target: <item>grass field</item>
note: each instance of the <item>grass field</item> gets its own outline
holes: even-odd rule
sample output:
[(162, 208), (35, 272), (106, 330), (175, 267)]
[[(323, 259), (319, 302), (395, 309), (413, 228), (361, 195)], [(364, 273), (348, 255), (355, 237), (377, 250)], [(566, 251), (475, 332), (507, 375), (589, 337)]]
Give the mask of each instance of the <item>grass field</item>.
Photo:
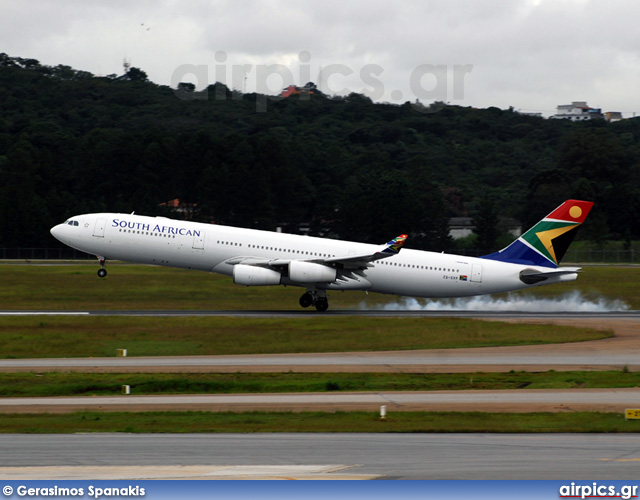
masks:
[(0, 357), (9, 358), (44, 357), (94, 357), (115, 356), (117, 349), (127, 349), (130, 356), (251, 354), (274, 353), (336, 352), (475, 347), (505, 345), (522, 345), (573, 342), (606, 338), (612, 333), (586, 328), (549, 325), (543, 328), (535, 325), (502, 323), (453, 318), (406, 318), (399, 322), (396, 318), (377, 318), (317, 316), (299, 319), (215, 317), (104, 317), (100, 316), (68, 317), (0, 317)]
[[(242, 287), (233, 284), (230, 278), (208, 273), (167, 268), (109, 263), (109, 276), (103, 279), (96, 277), (97, 264), (57, 265), (20, 265), (0, 264), (0, 308), (11, 310), (43, 309), (48, 310), (142, 309), (147, 310), (182, 309), (207, 310), (299, 310), (298, 301), (303, 289), (292, 287)], [(576, 282), (540, 287), (515, 294), (533, 297), (557, 297), (577, 291), (587, 300), (603, 298), (623, 301), (632, 309), (640, 309), (640, 267), (621, 267), (596, 266), (584, 268)], [(358, 292), (332, 292), (330, 296), (330, 309), (353, 309), (363, 305), (374, 308), (397, 302), (398, 297)]]
[(120, 395), (122, 385), (129, 385), (133, 395), (186, 394), (296, 393), (349, 391), (354, 392), (455, 390), (558, 389), (623, 388), (640, 386), (640, 372), (615, 371), (595, 372), (558, 372), (551, 371), (539, 373), (526, 372), (445, 374), (327, 373), (264, 373), (258, 374), (244, 373), (222, 374), (213, 373), (191, 374), (178, 374), (158, 373), (154, 374), (130, 373), (93, 374), (89, 373), (0, 373), (0, 396), (7, 397), (95, 396)]
[(112, 413), (81, 412), (69, 414), (0, 414), (0, 433), (60, 433), (93, 432), (160, 433), (236, 433), (259, 432), (357, 432), (380, 433), (459, 432), (511, 433), (586, 432), (640, 432), (640, 420), (625, 421), (623, 414), (589, 412), (508, 414), (465, 412), (400, 412), (388, 414), (386, 420), (381, 420), (378, 414), (370, 412), (306, 412), (302, 413), (274, 412), (221, 413), (207, 412), (168, 412)]

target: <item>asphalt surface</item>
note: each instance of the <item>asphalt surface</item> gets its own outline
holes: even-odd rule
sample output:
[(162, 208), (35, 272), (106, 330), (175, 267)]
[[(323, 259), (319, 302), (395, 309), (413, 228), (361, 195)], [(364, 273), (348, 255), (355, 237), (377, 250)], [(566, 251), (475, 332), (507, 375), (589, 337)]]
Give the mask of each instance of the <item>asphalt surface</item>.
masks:
[(488, 311), (466, 310), (442, 311), (418, 310), (330, 310), (323, 313), (318, 313), (313, 310), (297, 309), (295, 310), (146, 310), (89, 310), (85, 311), (33, 310), (0, 310), (0, 316), (28, 316), (51, 315), (90, 316), (121, 316), (176, 317), (207, 316), (251, 317), (266, 318), (272, 317), (285, 318), (294, 318), (307, 317), (311, 319), (326, 316), (397, 317), (401, 318), (412, 317), (454, 317), (488, 319), (571, 319), (621, 319), (640, 320), (640, 311), (631, 310), (623, 311), (595, 312), (538, 312), (516, 311)]
[(137, 435), (113, 434), (40, 435), (0, 435), (0, 473), (4, 478), (21, 477), (33, 467), (49, 467), (47, 477), (56, 477), (57, 467), (70, 474), (68, 466), (79, 466), (76, 477), (82, 477), (81, 469), (92, 471), (96, 478), (104, 468), (118, 466), (122, 477), (136, 476), (145, 477), (144, 472), (136, 473), (143, 466), (156, 466), (169, 477), (177, 476), (184, 467), (199, 466), (201, 475), (220, 466), (246, 466), (255, 472), (261, 466), (279, 466), (279, 478), (288, 466), (330, 466), (327, 477), (336, 478), (345, 473), (390, 479), (536, 479), (606, 480), (636, 478), (640, 461), (640, 435), (580, 434), (527, 435), (471, 434), (314, 434), (169, 434)]
[(604, 353), (582, 351), (578, 345), (573, 352), (563, 352), (549, 348), (542, 349), (538, 346), (528, 352), (523, 352), (522, 348), (479, 348), (477, 353), (467, 349), (455, 350), (378, 352), (374, 353), (347, 353), (217, 356), (93, 358), (0, 359), (0, 371), (35, 371), (39, 370), (109, 372), (133, 371), (146, 372), (201, 372), (205, 371), (220, 372), (403, 372), (464, 372), (526, 370), (530, 371), (563, 370), (620, 369), (626, 368), (636, 371), (640, 369), (640, 358), (636, 351)]
[(84, 411), (290, 411), (377, 411), (383, 404), (390, 411), (484, 411), (517, 412), (540, 411), (585, 411), (622, 412), (627, 408), (637, 408), (640, 400), (640, 388), (617, 389), (517, 390), (479, 390), (355, 393), (347, 392), (325, 393), (243, 394), (157, 395), (137, 396), (132, 395), (76, 397), (36, 397), (0, 398), (0, 413), (58, 413)]

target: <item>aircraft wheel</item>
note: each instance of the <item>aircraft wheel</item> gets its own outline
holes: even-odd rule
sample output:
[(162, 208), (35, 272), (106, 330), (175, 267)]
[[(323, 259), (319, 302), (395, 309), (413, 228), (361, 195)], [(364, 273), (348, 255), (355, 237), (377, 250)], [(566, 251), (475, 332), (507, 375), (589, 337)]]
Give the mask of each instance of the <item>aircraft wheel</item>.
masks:
[(300, 297), (299, 302), (300, 306), (304, 308), (307, 308), (313, 304), (313, 297), (311, 293), (307, 292)]
[(329, 303), (328, 305), (328, 300), (325, 298), (318, 298), (315, 303), (315, 306), (318, 312), (324, 312), (328, 309)]
[(106, 277), (107, 273), (107, 270), (105, 269), (100, 269), (97, 271), (97, 275), (101, 278), (102, 278)]

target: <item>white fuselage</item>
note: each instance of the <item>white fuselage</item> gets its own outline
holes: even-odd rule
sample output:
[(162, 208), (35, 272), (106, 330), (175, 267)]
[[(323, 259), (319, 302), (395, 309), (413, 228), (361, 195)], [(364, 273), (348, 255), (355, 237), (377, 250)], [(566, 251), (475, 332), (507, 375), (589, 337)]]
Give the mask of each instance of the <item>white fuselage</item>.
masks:
[[(73, 248), (108, 259), (207, 271), (232, 276), (234, 265), (244, 259), (293, 260), (308, 261), (326, 258), (341, 257), (374, 253), (380, 246), (340, 240), (328, 239), (175, 220), (166, 218), (110, 213), (79, 215), (53, 228), (51, 232), (59, 240)], [(381, 293), (420, 297), (457, 297), (504, 292), (532, 287), (520, 281), (519, 275), (524, 269), (543, 270), (536, 267), (441, 253), (403, 249), (400, 253), (370, 263), (357, 279), (343, 282), (317, 283), (314, 288), (326, 290), (365, 290)], [(576, 275), (566, 275), (546, 280), (545, 284), (575, 279)], [(310, 283), (296, 283), (283, 276), (282, 284), (310, 288)]]

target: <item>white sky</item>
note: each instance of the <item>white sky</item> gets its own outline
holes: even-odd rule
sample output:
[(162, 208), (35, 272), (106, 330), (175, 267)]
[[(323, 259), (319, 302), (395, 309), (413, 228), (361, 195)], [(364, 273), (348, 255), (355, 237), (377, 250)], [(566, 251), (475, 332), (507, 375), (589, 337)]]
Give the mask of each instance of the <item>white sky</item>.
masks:
[[(623, 111), (627, 117), (640, 112), (640, 1), (631, 0), (322, 0), (0, 0), (0, 51), (13, 56), (34, 58), (47, 65), (64, 64), (99, 75), (121, 74), (125, 56), (157, 83), (175, 86), (178, 81), (192, 81), (202, 87), (224, 77), (229, 86), (242, 90), (276, 94), (284, 85), (315, 81), (327, 94), (368, 93), (378, 100), (398, 103), (419, 98), (425, 104), (437, 99), (465, 106), (513, 108), (553, 114), (557, 105), (583, 100), (606, 111)], [(198, 76), (186, 73), (200, 65)], [(247, 64), (247, 78), (238, 68)], [(284, 65), (276, 75), (274, 64)]]

